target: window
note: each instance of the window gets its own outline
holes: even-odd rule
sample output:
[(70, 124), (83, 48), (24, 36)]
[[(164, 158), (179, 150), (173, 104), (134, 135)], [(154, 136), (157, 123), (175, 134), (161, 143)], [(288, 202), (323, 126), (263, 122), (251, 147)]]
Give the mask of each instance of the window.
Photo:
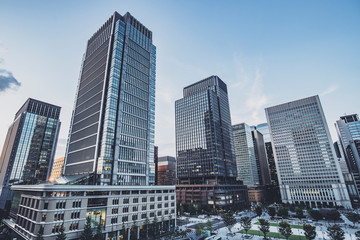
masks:
[(132, 215), (132, 220), (137, 220), (138, 218), (138, 216), (136, 215)]
[(138, 211), (138, 206), (133, 206), (133, 212)]
[(43, 213), (42, 216), (41, 221), (44, 222), (46, 221), (46, 217), (47, 217), (46, 213)]
[(154, 212), (151, 212), (150, 215), (150, 217), (154, 217), (155, 213), (154, 215)]
[(161, 210), (160, 212), (159, 210), (157, 213), (158, 216), (161, 216), (162, 214)]
[(125, 213), (129, 212), (129, 208), (128, 207), (124, 207), (123, 209), (123, 213)]
[(112, 214), (118, 214), (118, 208), (113, 208), (112, 210)]
[(175, 203), (173, 201), (171, 204), (171, 207), (174, 207), (175, 205)]
[(158, 198), (158, 201), (162, 201), (162, 197), (160, 195)]
[(142, 202), (147, 202), (147, 198), (145, 197), (143, 197), (142, 200)]
[(133, 201), (133, 203), (138, 203), (138, 198), (134, 198)]
[(127, 222), (128, 220), (128, 216), (123, 216), (122, 218), (122, 222)]
[(111, 217), (111, 224), (116, 224), (118, 222), (118, 218), (117, 217), (113, 217), (112, 219)]
[(125, 199), (123, 199), (123, 204), (128, 204), (129, 203), (129, 199), (127, 198)]
[(44, 205), (44, 209), (48, 209), (48, 202), (45, 202)]
[(166, 196), (165, 195), (164, 200), (168, 200), (168, 196)]
[(75, 219), (80, 218), (80, 211), (76, 212), (72, 212), (71, 215), (71, 219)]
[(113, 205), (118, 205), (119, 203), (119, 199), (113, 199)]
[(155, 201), (155, 197), (150, 197), (150, 202), (154, 202)]
[(162, 204), (158, 204), (157, 206), (158, 208), (162, 208)]
[(148, 216), (146, 215), (148, 214), (144, 213), (142, 215), (141, 213), (141, 218), (144, 219)]
[(147, 210), (147, 206), (145, 205), (143, 205), (142, 208), (143, 212), (145, 210)]
[(154, 209), (154, 205), (155, 206), (153, 203), (151, 206), (150, 204), (150, 209)]
[(60, 202), (57, 202), (56, 205), (56, 209), (64, 209), (66, 206), (66, 202), (64, 201)]
[(168, 206), (168, 203), (165, 203), (165, 208), (169, 207)]
[(69, 231), (77, 230), (79, 226), (79, 222), (73, 222), (71, 223), (70, 223), (69, 227)]

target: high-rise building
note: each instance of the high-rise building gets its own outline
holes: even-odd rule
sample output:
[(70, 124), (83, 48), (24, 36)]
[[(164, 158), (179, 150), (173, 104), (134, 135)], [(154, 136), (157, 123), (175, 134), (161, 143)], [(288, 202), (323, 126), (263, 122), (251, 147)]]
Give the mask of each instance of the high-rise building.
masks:
[(179, 184), (177, 187), (177, 195), (178, 201), (185, 203), (199, 203), (209, 205), (216, 207), (237, 203), (247, 203), (247, 198), (246, 187), (236, 182), (237, 172), (233, 144), (230, 111), (226, 84), (218, 76), (212, 76), (184, 88), (183, 93), (183, 98), (175, 101), (176, 141), (177, 165), (177, 176)]
[[(353, 114), (351, 115), (341, 116), (340, 120), (336, 121), (335, 125), (338, 135), (339, 141), (338, 148), (339, 154), (343, 156), (345, 160), (350, 173), (355, 182), (357, 198), (352, 198), (356, 200), (360, 197), (360, 122), (359, 118), (357, 114)], [(353, 204), (360, 205), (360, 203), (356, 201), (355, 203), (353, 200)]]
[(235, 125), (232, 127), (233, 131), (234, 144), (236, 160), (237, 170), (237, 179), (242, 181), (246, 185), (260, 185), (259, 172), (257, 161), (255, 153), (255, 148), (251, 130), (249, 125), (245, 123)]
[(175, 157), (167, 156), (163, 156), (165, 157), (160, 157), (158, 158), (157, 175), (157, 184), (160, 185), (175, 185), (176, 183), (176, 159)]
[(57, 106), (29, 98), (15, 115), (14, 121), (9, 128), (0, 159), (0, 181), (1, 187), (0, 208), (4, 208), (7, 200), (11, 200), (11, 195), (10, 186), (18, 184), (34, 184), (47, 181), (50, 175), (56, 147), (60, 125), (59, 117), (61, 108)]
[(156, 48), (152, 42), (152, 32), (128, 13), (123, 16), (115, 12), (106, 22), (88, 41), (82, 65), (71, 123), (65, 161), (64, 175), (90, 175), (94, 177), (93, 183), (100, 185), (155, 185), (154, 148), (155, 86)]
[(154, 146), (154, 157), (155, 173), (155, 185), (158, 185), (157, 178), (158, 180), (158, 146)]
[(269, 166), (266, 153), (264, 140), (263, 136), (260, 132), (256, 130), (252, 130), (252, 136), (254, 145), (256, 161), (257, 161), (257, 165), (260, 183), (260, 185), (271, 185), (271, 180), (270, 175)]
[[(175, 219), (176, 205), (175, 186), (153, 186), (155, 179), (154, 154), (155, 51), (155, 47), (152, 43), (152, 33), (131, 15), (127, 13), (123, 16), (116, 12), (112, 16), (89, 40), (82, 66), (71, 124), (65, 161), (64, 175), (56, 182), (64, 184), (45, 184), (29, 186), (17, 185), (12, 187), (14, 193), (10, 213), (12, 220), (3, 222), (25, 240), (35, 239), (39, 231), (43, 230), (43, 239), (54, 240), (62, 227), (68, 239), (78, 239), (81, 235), (88, 217), (92, 227), (100, 226), (105, 239), (115, 240), (122, 239), (157, 239), (161, 231), (174, 231), (176, 223)], [(152, 225), (155, 220), (158, 224)]]
[(267, 119), (269, 126), (273, 147), (279, 182), (282, 201), (285, 203), (306, 204), (310, 206), (342, 206), (346, 208), (351, 207), (349, 196), (339, 164), (336, 158), (329, 131), (320, 101), (319, 96), (315, 96), (271, 107), (265, 109)]

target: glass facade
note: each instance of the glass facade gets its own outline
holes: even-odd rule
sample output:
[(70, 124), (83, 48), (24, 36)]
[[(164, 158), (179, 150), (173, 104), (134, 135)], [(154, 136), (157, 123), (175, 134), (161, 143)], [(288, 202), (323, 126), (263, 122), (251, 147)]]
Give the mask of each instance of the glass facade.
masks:
[(345, 207), (350, 207), (349, 196), (344, 183), (339, 164), (335, 158), (335, 154), (323, 111), (318, 96), (314, 96), (265, 109), (270, 130), (270, 135), (272, 139), (276, 166), (277, 169), (281, 195), (283, 202), (298, 203), (302, 202), (314, 206), (328, 206), (341, 205)]
[[(155, 93), (156, 49), (152, 42), (152, 33), (144, 26), (128, 13), (123, 16), (115, 13), (89, 40), (82, 69), (71, 127), (66, 159), (65, 175), (70, 175), (95, 173), (96, 184), (105, 185), (153, 185), (155, 181), (154, 149)], [(87, 111), (91, 111), (90, 115)]]
[(184, 97), (175, 103), (176, 139), (177, 163), (177, 176), (180, 182), (189, 184), (206, 183), (215, 179), (228, 178), (236, 178), (236, 167), (234, 155), (229, 105), (226, 85), (216, 76), (212, 76), (208, 78), (184, 88)]
[(18, 184), (36, 184), (42, 182), (47, 181), (49, 177), (54, 157), (60, 125), (59, 117), (60, 113), (60, 107), (29, 98), (17, 113), (15, 117), (14, 123), (10, 126), (1, 157), (1, 171), (0, 180), (4, 188), (1, 194), (1, 202), (7, 198), (7, 190), (11, 185)]
[(253, 141), (251, 129), (246, 123), (243, 123), (232, 126), (234, 142), (236, 160), (237, 170), (237, 179), (242, 181), (246, 185), (260, 185), (259, 172), (255, 152), (255, 147)]

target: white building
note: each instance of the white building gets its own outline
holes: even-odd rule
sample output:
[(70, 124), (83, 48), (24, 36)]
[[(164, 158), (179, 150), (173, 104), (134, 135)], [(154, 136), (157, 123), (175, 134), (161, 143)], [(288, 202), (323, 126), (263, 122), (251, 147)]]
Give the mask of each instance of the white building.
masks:
[[(124, 228), (128, 233), (128, 237), (130, 240), (130, 234), (137, 234), (137, 238), (146, 234), (146, 218), (152, 224), (156, 215), (158, 224), (157, 227), (158, 231), (166, 231), (173, 230), (175, 225), (176, 202), (175, 186), (112, 186), (78, 185), (17, 185), (12, 187), (14, 194), (10, 215), (15, 216), (16, 222), (7, 219), (4, 223), (26, 240), (35, 240), (40, 228), (44, 228), (43, 236), (45, 240), (55, 240), (62, 224), (64, 227), (64, 231), (68, 239), (79, 239), (83, 231), (87, 216), (91, 218), (91, 225), (95, 229), (100, 222), (106, 240), (124, 239)], [(136, 231), (130, 231), (130, 230), (136, 224)], [(150, 228), (147, 234), (152, 235)]]
[(319, 96), (315, 96), (279, 105), (265, 109), (267, 120), (269, 125), (270, 133), (279, 182), (282, 201), (285, 203), (293, 203), (298, 204), (303, 203), (312, 206), (335, 206), (339, 205), (347, 208), (351, 207), (348, 193), (344, 181), (339, 164), (337, 160), (329, 131), (320, 101)]

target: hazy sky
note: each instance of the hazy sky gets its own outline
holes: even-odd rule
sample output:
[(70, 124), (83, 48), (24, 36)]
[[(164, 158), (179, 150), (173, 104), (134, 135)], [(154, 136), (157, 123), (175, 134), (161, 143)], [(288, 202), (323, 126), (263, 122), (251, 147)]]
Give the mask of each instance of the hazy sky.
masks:
[(62, 123), (56, 156), (59, 157), (64, 155), (82, 57), (88, 39), (111, 15), (114, 11), (124, 14), (128, 11), (153, 32), (153, 41), (157, 48), (156, 107), (156, 129), (155, 144), (159, 146), (159, 155), (175, 155), (175, 140), (174, 101), (182, 97), (182, 88), (211, 75), (217, 75), (228, 85), (231, 115), (233, 124), (245, 122), (251, 125), (266, 122), (263, 108), (314, 95), (319, 94), (333, 139), (337, 140), (334, 123), (343, 114), (360, 113), (360, 1), (257, 1), (213, 1), (209, 0), (155, 1), (84, 1), (31, 1), (0, 1), (0, 147), (2, 147), (9, 126), (12, 122), (16, 112), (29, 97), (62, 106), (61, 119)]

